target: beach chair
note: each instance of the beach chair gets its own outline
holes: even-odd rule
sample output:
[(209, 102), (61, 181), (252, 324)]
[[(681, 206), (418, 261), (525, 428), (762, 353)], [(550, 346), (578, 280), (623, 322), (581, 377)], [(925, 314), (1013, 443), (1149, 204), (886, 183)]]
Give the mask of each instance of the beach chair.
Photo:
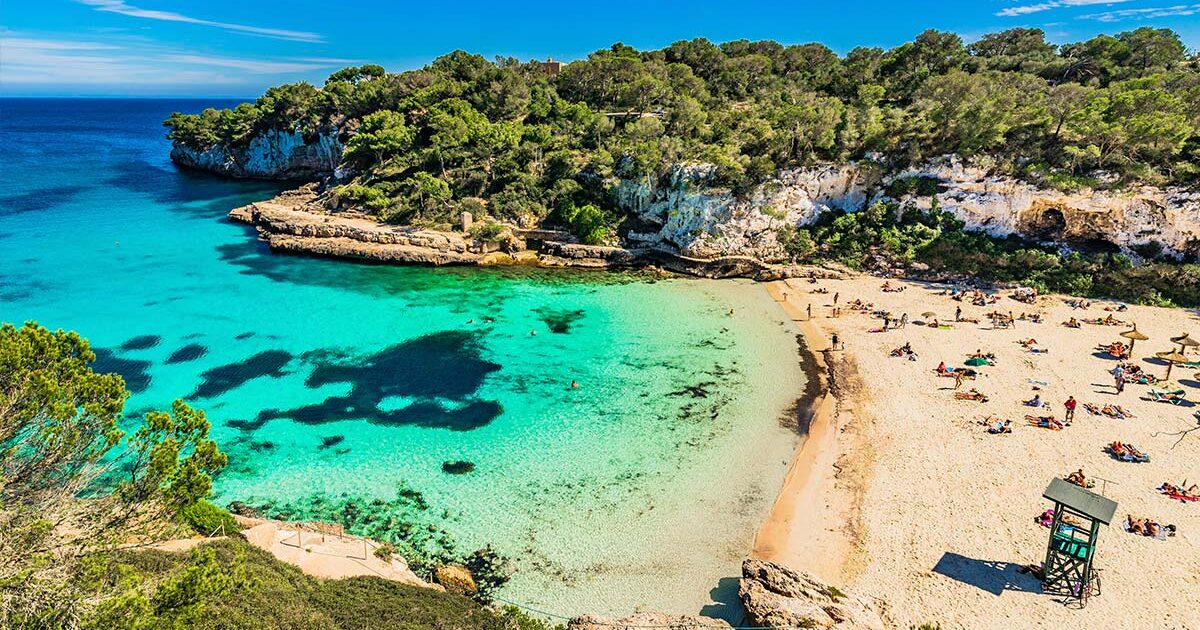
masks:
[(1149, 392), (1150, 400), (1157, 402), (1166, 402), (1174, 405), (1178, 405), (1185, 401), (1186, 391), (1181, 389), (1170, 391), (1163, 391), (1152, 389)]

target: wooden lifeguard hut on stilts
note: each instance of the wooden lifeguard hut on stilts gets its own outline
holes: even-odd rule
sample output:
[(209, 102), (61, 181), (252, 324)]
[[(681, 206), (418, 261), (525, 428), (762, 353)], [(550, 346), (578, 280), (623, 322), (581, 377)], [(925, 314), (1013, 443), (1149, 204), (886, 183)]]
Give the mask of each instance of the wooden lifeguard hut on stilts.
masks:
[(1109, 525), (1117, 509), (1117, 502), (1057, 477), (1052, 480), (1042, 496), (1055, 504), (1048, 545), (1041, 576), (1045, 592), (1064, 596), (1066, 601), (1076, 600), (1082, 608), (1089, 598), (1100, 594), (1100, 581), (1092, 567), (1100, 525)]

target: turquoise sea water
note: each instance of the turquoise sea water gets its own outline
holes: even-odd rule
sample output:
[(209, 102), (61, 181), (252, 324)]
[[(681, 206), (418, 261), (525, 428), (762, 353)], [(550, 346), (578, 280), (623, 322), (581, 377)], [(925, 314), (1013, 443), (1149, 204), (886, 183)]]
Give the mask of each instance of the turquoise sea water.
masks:
[[(417, 532), (423, 545), (447, 544), (467, 551), (489, 544), (514, 560), (517, 574), (503, 596), (561, 613), (628, 613), (636, 604), (679, 612), (719, 614), (753, 534), (773, 499), (796, 440), (790, 408), (803, 386), (794, 334), (765, 290), (751, 283), (666, 279), (627, 274), (382, 267), (270, 254), (248, 228), (224, 220), (229, 208), (270, 195), (277, 187), (178, 172), (169, 162), (160, 122), (170, 111), (219, 104), (194, 101), (0, 100), (0, 149), (7, 171), (0, 183), (0, 320), (76, 329), (94, 342), (103, 368), (122, 372), (133, 394), (126, 408), (134, 415), (182, 397), (207, 411), (231, 464), (217, 481), (218, 503), (239, 500), (298, 518), (347, 518), (371, 533)], [(442, 470), (448, 460), (475, 464), (465, 475)]]

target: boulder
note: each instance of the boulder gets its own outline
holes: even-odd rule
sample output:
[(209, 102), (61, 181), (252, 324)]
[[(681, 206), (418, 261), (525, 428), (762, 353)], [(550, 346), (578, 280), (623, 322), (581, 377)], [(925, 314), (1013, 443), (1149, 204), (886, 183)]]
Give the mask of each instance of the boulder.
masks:
[(656, 612), (638, 612), (630, 616), (615, 620), (609, 618), (593, 615), (585, 615), (571, 619), (567, 625), (568, 630), (615, 630), (652, 627), (664, 630), (695, 630), (699, 628), (731, 628), (729, 624), (722, 620), (702, 616), (672, 615)]
[(435, 571), (435, 582), (445, 588), (447, 592), (463, 595), (469, 595), (477, 592), (477, 586), (470, 571), (466, 568), (459, 565), (441, 565)]
[(739, 590), (748, 625), (761, 627), (766, 626), (868, 630), (883, 630), (885, 626), (877, 611), (865, 600), (845, 593), (806, 574), (772, 562), (748, 559), (743, 564)]

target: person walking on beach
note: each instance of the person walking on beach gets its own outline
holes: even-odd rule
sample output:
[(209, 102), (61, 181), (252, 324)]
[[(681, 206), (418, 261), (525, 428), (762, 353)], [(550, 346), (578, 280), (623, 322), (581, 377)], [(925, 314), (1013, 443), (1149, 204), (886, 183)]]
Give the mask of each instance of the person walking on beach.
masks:
[(1123, 393), (1124, 388), (1124, 369), (1122, 365), (1118, 365), (1113, 371), (1115, 389), (1117, 394)]
[(954, 389), (957, 390), (959, 389), (965, 380), (966, 374), (964, 370), (956, 370), (955, 375), (955, 380)]
[(835, 306), (838, 304), (839, 297), (840, 293), (836, 291), (833, 298), (833, 302)]
[(812, 306), (811, 301), (807, 306), (807, 319), (810, 320), (812, 319)]
[(908, 321), (908, 317), (907, 313), (903, 313), (901, 318), (900, 321), (900, 328), (906, 328), (907, 323)]
[(1074, 417), (1077, 403), (1073, 396), (1070, 396), (1064, 404), (1065, 412), (1065, 421), (1068, 422), (1072, 421)]
[(961, 306), (957, 306), (959, 307), (956, 307), (955, 316), (955, 322), (960, 322), (961, 320), (961, 315), (962, 311)]
[(836, 350), (838, 349), (839, 339), (838, 334), (834, 333), (831, 338), (831, 349)]

